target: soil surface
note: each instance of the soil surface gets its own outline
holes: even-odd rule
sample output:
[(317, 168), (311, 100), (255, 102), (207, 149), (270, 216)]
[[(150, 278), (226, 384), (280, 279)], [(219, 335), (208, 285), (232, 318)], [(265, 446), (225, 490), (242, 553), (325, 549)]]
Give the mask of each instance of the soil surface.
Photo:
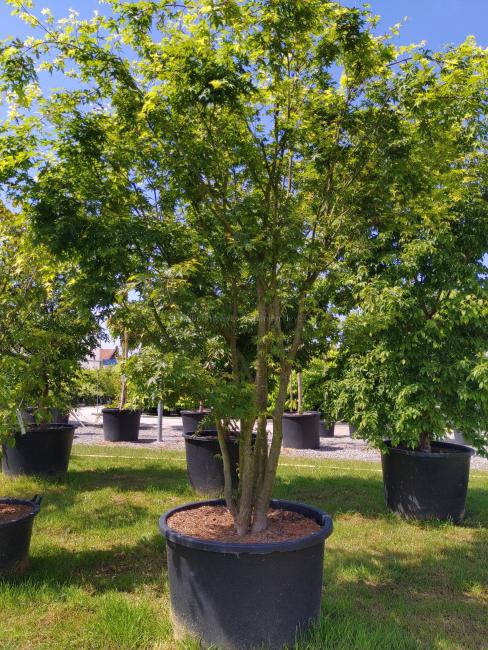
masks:
[(33, 511), (33, 507), (28, 505), (18, 504), (4, 504), (0, 503), (0, 523), (4, 523), (14, 521), (22, 518), (27, 515), (31, 514)]
[(203, 506), (195, 509), (181, 511), (174, 514), (168, 519), (168, 525), (176, 531), (182, 534), (204, 540), (234, 543), (266, 543), (287, 541), (302, 538), (320, 530), (320, 526), (313, 520), (295, 512), (285, 510), (271, 509), (268, 515), (268, 528), (260, 533), (249, 533), (244, 536), (238, 536), (235, 531), (232, 517), (225, 506)]

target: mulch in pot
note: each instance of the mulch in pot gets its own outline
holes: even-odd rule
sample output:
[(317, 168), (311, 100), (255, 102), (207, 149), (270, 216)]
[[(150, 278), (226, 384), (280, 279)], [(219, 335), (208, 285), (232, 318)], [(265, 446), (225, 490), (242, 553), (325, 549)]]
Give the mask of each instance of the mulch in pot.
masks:
[(199, 539), (222, 542), (251, 544), (280, 542), (302, 538), (320, 530), (320, 526), (315, 521), (296, 512), (278, 509), (270, 509), (268, 516), (268, 527), (265, 531), (258, 533), (250, 532), (243, 536), (238, 536), (234, 529), (233, 519), (226, 506), (204, 506), (174, 513), (168, 520), (168, 525), (178, 533)]
[(21, 504), (0, 504), (0, 523), (5, 523), (15, 521), (24, 517), (32, 513), (33, 511), (33, 507), (27, 505)]

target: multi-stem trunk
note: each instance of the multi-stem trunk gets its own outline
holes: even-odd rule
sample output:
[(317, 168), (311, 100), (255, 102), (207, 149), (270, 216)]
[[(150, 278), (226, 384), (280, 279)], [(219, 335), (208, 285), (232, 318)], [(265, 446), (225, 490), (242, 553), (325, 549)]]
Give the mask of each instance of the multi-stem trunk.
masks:
[[(262, 483), (256, 494), (254, 506), (254, 517), (252, 527), (253, 532), (259, 532), (266, 529), (267, 523), (267, 514), (277, 471), (283, 435), (282, 428), (282, 420), (292, 365), (302, 342), (303, 329), (306, 317), (306, 291), (303, 291), (300, 297), (292, 344), (286, 353), (283, 344), (278, 383), (278, 393), (273, 414), (273, 434)], [(274, 333), (280, 342), (281, 338), (280, 312), (278, 298), (274, 295)]]
[[(266, 464), (268, 456), (266, 418), (268, 391), (268, 363), (269, 343), (267, 337), (269, 326), (269, 313), (266, 292), (266, 287), (263, 281), (259, 280), (257, 284), (258, 321), (256, 370), (255, 386), (256, 404), (256, 419), (241, 421), (241, 427), (239, 457), (239, 491), (235, 524), (236, 530), (240, 536), (249, 531), (253, 518), (255, 497), (264, 479)], [(257, 422), (256, 438), (253, 445), (253, 424)]]
[[(127, 382), (126, 378), (125, 373), (122, 373), (121, 378), (121, 389), (119, 405), (119, 409), (123, 410), (126, 404), (127, 400)], [(127, 361), (128, 355), (128, 331), (124, 329), (124, 335), (122, 345), (122, 355), (124, 363)]]
[(273, 413), (273, 435), (267, 460), (266, 467), (262, 483), (258, 492), (257, 491), (254, 507), (254, 517), (252, 527), (253, 532), (260, 532), (266, 529), (267, 525), (267, 513), (276, 476), (282, 441), (282, 421), (290, 372), (290, 366), (286, 361), (281, 369), (279, 380), (279, 386), (278, 395)]
[[(242, 419), (240, 423), (239, 458), (239, 491), (236, 499), (232, 493), (230, 460), (223, 428), (217, 420), (217, 427), (224, 468), (225, 485), (224, 494), (227, 505), (233, 516), (236, 532), (240, 535), (244, 535), (250, 530), (255, 510), (254, 506), (256, 494), (260, 492), (265, 476), (268, 457), (267, 431), (268, 369), (269, 340), (267, 336), (269, 332), (269, 312), (266, 293), (266, 287), (263, 281), (258, 281), (257, 289), (258, 315), (257, 349), (255, 387), (255, 397), (256, 411), (254, 417)], [(235, 382), (239, 381), (238, 373), (234, 369), (233, 378)], [(232, 357), (234, 366), (238, 361), (238, 356), (234, 353)], [(253, 436), (253, 427), (257, 424), (256, 436)]]
[[(260, 532), (266, 529), (269, 505), (276, 476), (282, 441), (282, 420), (292, 365), (301, 344), (305, 313), (305, 294), (301, 295), (292, 345), (286, 354), (281, 338), (280, 316), (277, 295), (269, 295), (269, 290), (263, 282), (258, 282), (258, 322), (255, 391), (256, 411), (255, 418), (241, 421), (239, 465), (239, 493), (236, 501), (232, 491), (230, 459), (223, 428), (217, 420), (218, 436), (223, 459), (225, 482), (224, 494), (227, 506), (233, 517), (237, 535), (245, 535), (249, 530)], [(273, 412), (273, 433), (271, 443), (268, 450), (266, 418), (268, 397), (269, 349), (271, 335), (276, 335), (282, 347), (282, 354), (278, 378), (278, 394)], [(253, 445), (253, 423), (257, 424), (256, 438)]]

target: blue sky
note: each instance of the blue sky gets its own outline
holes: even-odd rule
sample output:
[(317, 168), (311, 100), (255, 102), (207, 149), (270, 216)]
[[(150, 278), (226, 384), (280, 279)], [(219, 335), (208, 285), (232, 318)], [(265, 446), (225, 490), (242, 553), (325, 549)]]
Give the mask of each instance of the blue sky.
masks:
[[(461, 43), (468, 34), (474, 34), (481, 45), (488, 46), (488, 0), (369, 0), (374, 13), (381, 15), (380, 30), (385, 30), (408, 15), (408, 19), (397, 42), (404, 44), (426, 40), (429, 47), (439, 49), (447, 43)], [(39, 8), (50, 7), (57, 18), (66, 15), (71, 7), (79, 11), (82, 18), (87, 17), (99, 6), (97, 0), (42, 0), (34, 5)], [(0, 0), (0, 38), (11, 36), (24, 36), (30, 31), (18, 20), (10, 16), (11, 9), (4, 0)], [(343, 3), (350, 6), (363, 4), (362, 0), (348, 0)], [(107, 7), (101, 6), (102, 14)]]
[[(370, 4), (373, 12), (381, 16), (380, 29), (384, 30), (407, 16), (408, 19), (402, 29), (398, 42), (404, 44), (426, 40), (427, 46), (433, 49), (439, 49), (448, 43), (458, 44), (464, 40), (467, 35), (474, 35), (480, 45), (488, 47), (488, 0), (371, 0)], [(344, 2), (349, 5), (360, 5), (362, 2)]]

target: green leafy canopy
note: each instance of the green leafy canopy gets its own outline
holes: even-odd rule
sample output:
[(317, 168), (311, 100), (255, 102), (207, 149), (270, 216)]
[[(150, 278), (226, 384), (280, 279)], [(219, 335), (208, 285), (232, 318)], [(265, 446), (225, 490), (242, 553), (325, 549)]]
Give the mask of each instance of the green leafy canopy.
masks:
[[(226, 500), (239, 532), (263, 529), (281, 447), (281, 422), (291, 370), (328, 351), (338, 312), (354, 311), (346, 326), (343, 350), (349, 353), (341, 404), (354, 394), (358, 374), (385, 396), (405, 393), (383, 357), (364, 341), (393, 337), (393, 329), (364, 325), (374, 310), (378, 321), (401, 308), (402, 329), (423, 311), (418, 285), (428, 289), (423, 299), (427, 313), (451, 291), (464, 306), (468, 298), (464, 277), (471, 278), (472, 307), (485, 300), (477, 266), (486, 248), (483, 213), (487, 56), (472, 40), (438, 54), (414, 47), (399, 51), (392, 44), (392, 33), (379, 36), (373, 31), (377, 20), (367, 11), (324, 0), (288, 0), (133, 2), (110, 1), (111, 14), (81, 21), (73, 14), (61, 25), (46, 14), (43, 30), (26, 43), (4, 43), (0, 67), (11, 116), (2, 126), (0, 179), (13, 200), (21, 201), (39, 236), (60, 259), (71, 256), (90, 280), (93, 301), (110, 306), (117, 291), (131, 285), (142, 299), (131, 307), (132, 314), (145, 314), (140, 336), (157, 352), (156, 385), (163, 375), (157, 368), (177, 366), (183, 358), (197, 360), (201, 370), (214, 358), (213, 398), (227, 479)], [(221, 427), (224, 416), (241, 418), (239, 493), (231, 494), (228, 461)], [(37, 79), (43, 70), (75, 78), (76, 86), (44, 95)], [(439, 275), (437, 251), (443, 259), (460, 254), (456, 276)], [(442, 333), (457, 330), (448, 305), (428, 322), (449, 321)], [(266, 416), (270, 392), (276, 391), (273, 406), (273, 438), (267, 443)], [(363, 390), (362, 415), (374, 412), (374, 390)], [(369, 437), (380, 445), (381, 423), (370, 416)], [(404, 411), (404, 424), (397, 434), (412, 439), (411, 417)], [(34, 27), (42, 18), (12, 2)], [(485, 346), (484, 334), (476, 326), (473, 353)], [(252, 427), (257, 421), (257, 441), (252, 446)], [(389, 302), (389, 296), (403, 293), (401, 300)], [(436, 436), (440, 423), (428, 422)], [(369, 368), (376, 358), (374, 381)]]

